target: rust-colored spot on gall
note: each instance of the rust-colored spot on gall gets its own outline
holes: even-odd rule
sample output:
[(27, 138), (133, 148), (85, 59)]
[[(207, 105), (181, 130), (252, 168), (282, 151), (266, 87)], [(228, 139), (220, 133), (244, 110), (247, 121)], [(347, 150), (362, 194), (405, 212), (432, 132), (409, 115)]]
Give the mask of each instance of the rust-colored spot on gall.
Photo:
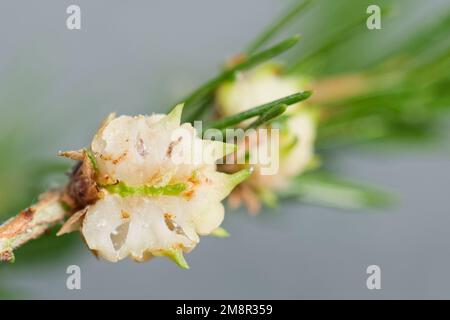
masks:
[(117, 158), (112, 160), (112, 162), (115, 166), (116, 165), (120, 162), (127, 156), (127, 152), (125, 152)]
[(175, 227), (172, 220), (172, 215), (169, 213), (165, 213), (164, 215), (164, 219), (167, 226), (170, 231), (173, 231)]
[(195, 192), (196, 191), (192, 189), (190, 190), (185, 191), (182, 195), (187, 198), (189, 199), (192, 198)]
[(100, 158), (105, 161), (110, 161), (113, 159), (109, 156), (105, 156), (104, 154), (100, 154)]
[(188, 179), (188, 182), (192, 183), (193, 186), (197, 186), (201, 183), (200, 179), (196, 178), (198, 177), (192, 176)]
[(121, 218), (124, 219), (128, 219), (130, 218), (130, 214), (127, 212), (123, 210), (121, 210)]
[(180, 136), (177, 140), (173, 141), (171, 141), (166, 152), (166, 157), (169, 158), (173, 155), (172, 154), (174, 147), (182, 141), (182, 136)]
[(181, 249), (185, 248), (183, 247), (185, 246), (181, 243), (176, 243), (172, 245), (172, 248), (176, 250)]
[(170, 213), (165, 213), (164, 215), (164, 219), (167, 226), (170, 231), (174, 231), (176, 233), (180, 235), (186, 235), (182, 227), (180, 226), (173, 220), (174, 216)]
[(148, 182), (150, 185), (158, 183), (162, 178), (161, 170), (159, 168), (153, 175), (149, 177)]

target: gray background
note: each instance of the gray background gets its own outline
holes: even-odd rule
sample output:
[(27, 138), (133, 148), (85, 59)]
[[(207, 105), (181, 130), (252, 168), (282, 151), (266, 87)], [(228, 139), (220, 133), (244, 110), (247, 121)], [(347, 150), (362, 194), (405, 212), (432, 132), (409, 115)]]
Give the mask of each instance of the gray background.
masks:
[[(180, 298), (185, 299), (240, 298), (450, 298), (450, 234), (449, 195), (450, 185), (449, 147), (439, 147), (381, 154), (366, 150), (342, 151), (334, 160), (338, 169), (360, 179), (384, 186), (398, 193), (402, 202), (396, 207), (384, 211), (346, 212), (291, 203), (284, 203), (275, 213), (266, 212), (255, 218), (240, 211), (227, 213), (224, 225), (232, 236), (227, 239), (203, 238), (198, 248), (186, 257), (192, 269), (184, 270), (161, 258), (141, 265), (126, 260), (116, 264), (97, 261), (80, 242), (70, 252), (54, 262), (29, 268), (11, 266), (1, 270), (1, 282), (14, 289), (21, 298)], [(28, 142), (40, 146), (32, 153), (37, 157), (51, 157), (60, 149), (77, 148), (87, 144), (102, 118), (111, 111), (130, 114), (160, 111), (216, 71), (222, 61), (245, 46), (284, 6), (281, 0), (249, 0), (133, 1), (75, 1), (82, 9), (82, 31), (70, 31), (65, 28), (66, 8), (73, 1), (2, 1), (0, 5), (0, 108), (3, 119), (0, 133), (19, 130)], [(82, 291), (70, 291), (65, 288), (66, 266), (78, 264), (82, 271)], [(369, 291), (366, 287), (366, 267), (373, 263), (382, 268), (382, 291)], [(445, 1), (422, 1), (414, 12), (429, 13), (439, 8)]]

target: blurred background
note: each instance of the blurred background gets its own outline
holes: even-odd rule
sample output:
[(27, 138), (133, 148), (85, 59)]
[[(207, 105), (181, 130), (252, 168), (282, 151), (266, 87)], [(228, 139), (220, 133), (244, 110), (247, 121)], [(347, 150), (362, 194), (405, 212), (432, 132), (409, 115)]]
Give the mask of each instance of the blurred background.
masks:
[[(50, 234), (17, 250), (15, 265), (0, 265), (0, 298), (67, 298), (218, 299), (383, 298), (450, 298), (450, 208), (448, 197), (450, 186), (450, 147), (448, 130), (441, 130), (439, 139), (416, 145), (406, 143), (387, 148), (359, 146), (334, 150), (332, 164), (336, 171), (385, 188), (398, 195), (399, 203), (388, 209), (347, 211), (309, 206), (293, 202), (283, 203), (275, 212), (266, 211), (254, 218), (243, 211), (228, 212), (224, 224), (232, 237), (225, 239), (203, 238), (198, 248), (185, 257), (192, 269), (182, 270), (168, 260), (159, 259), (143, 264), (125, 261), (115, 264), (98, 261), (86, 248), (77, 233), (57, 239)], [(116, 0), (39, 1), (7, 0), (0, 3), (0, 184), (0, 219), (4, 220), (35, 201), (40, 191), (64, 183), (64, 174), (72, 164), (55, 156), (59, 150), (76, 149), (87, 145), (102, 119), (109, 113), (142, 114), (163, 111), (205, 80), (214, 75), (225, 60), (242, 50), (272, 21), (284, 11), (289, 1), (271, 0), (185, 1), (165, 0), (124, 2)], [(367, 30), (351, 41), (327, 54), (320, 67), (326, 73), (371, 68), (438, 18), (449, 15), (450, 3), (445, 0), (396, 1), (389, 24), (383, 24), (383, 30)], [(300, 20), (302, 39), (298, 49), (306, 52), (352, 19), (365, 14), (366, 5), (385, 1), (335, 1), (319, 0)], [(66, 267), (74, 264), (82, 268), (82, 290), (66, 290)], [(71, 31), (66, 28), (66, 9), (71, 3), (81, 6), (82, 29)], [(382, 290), (366, 289), (366, 267), (373, 264), (380, 265), (382, 273)], [(441, 40), (448, 45), (450, 41), (448, 37)]]

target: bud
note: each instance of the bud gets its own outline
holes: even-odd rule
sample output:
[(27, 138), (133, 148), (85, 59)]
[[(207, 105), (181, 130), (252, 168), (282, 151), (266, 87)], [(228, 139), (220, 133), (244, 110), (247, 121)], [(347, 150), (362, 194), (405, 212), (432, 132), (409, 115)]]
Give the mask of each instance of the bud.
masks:
[[(274, 192), (287, 186), (290, 179), (302, 173), (309, 168), (316, 159), (314, 152), (314, 148), (317, 126), (317, 114), (303, 102), (289, 107), (286, 113), (266, 126), (268, 128), (279, 128), (279, 170), (274, 174), (264, 174), (260, 163), (252, 164), (255, 172), (243, 185), (237, 188), (230, 200), (233, 206), (239, 205), (241, 201), (245, 202), (250, 211), (259, 211), (259, 199), (267, 203), (276, 201)], [(228, 116), (251, 108), (304, 90), (308, 83), (307, 79), (282, 75), (280, 66), (275, 64), (267, 64), (247, 72), (238, 74), (236, 78), (225, 83), (217, 90), (216, 95), (217, 113), (221, 116)], [(270, 139), (250, 138), (238, 143), (238, 152), (247, 154), (247, 158), (252, 158), (252, 154), (258, 153), (261, 148), (267, 150)], [(233, 172), (246, 166), (239, 165), (231, 166), (221, 166), (221, 170), (228, 172)], [(253, 120), (241, 124), (245, 126)]]

